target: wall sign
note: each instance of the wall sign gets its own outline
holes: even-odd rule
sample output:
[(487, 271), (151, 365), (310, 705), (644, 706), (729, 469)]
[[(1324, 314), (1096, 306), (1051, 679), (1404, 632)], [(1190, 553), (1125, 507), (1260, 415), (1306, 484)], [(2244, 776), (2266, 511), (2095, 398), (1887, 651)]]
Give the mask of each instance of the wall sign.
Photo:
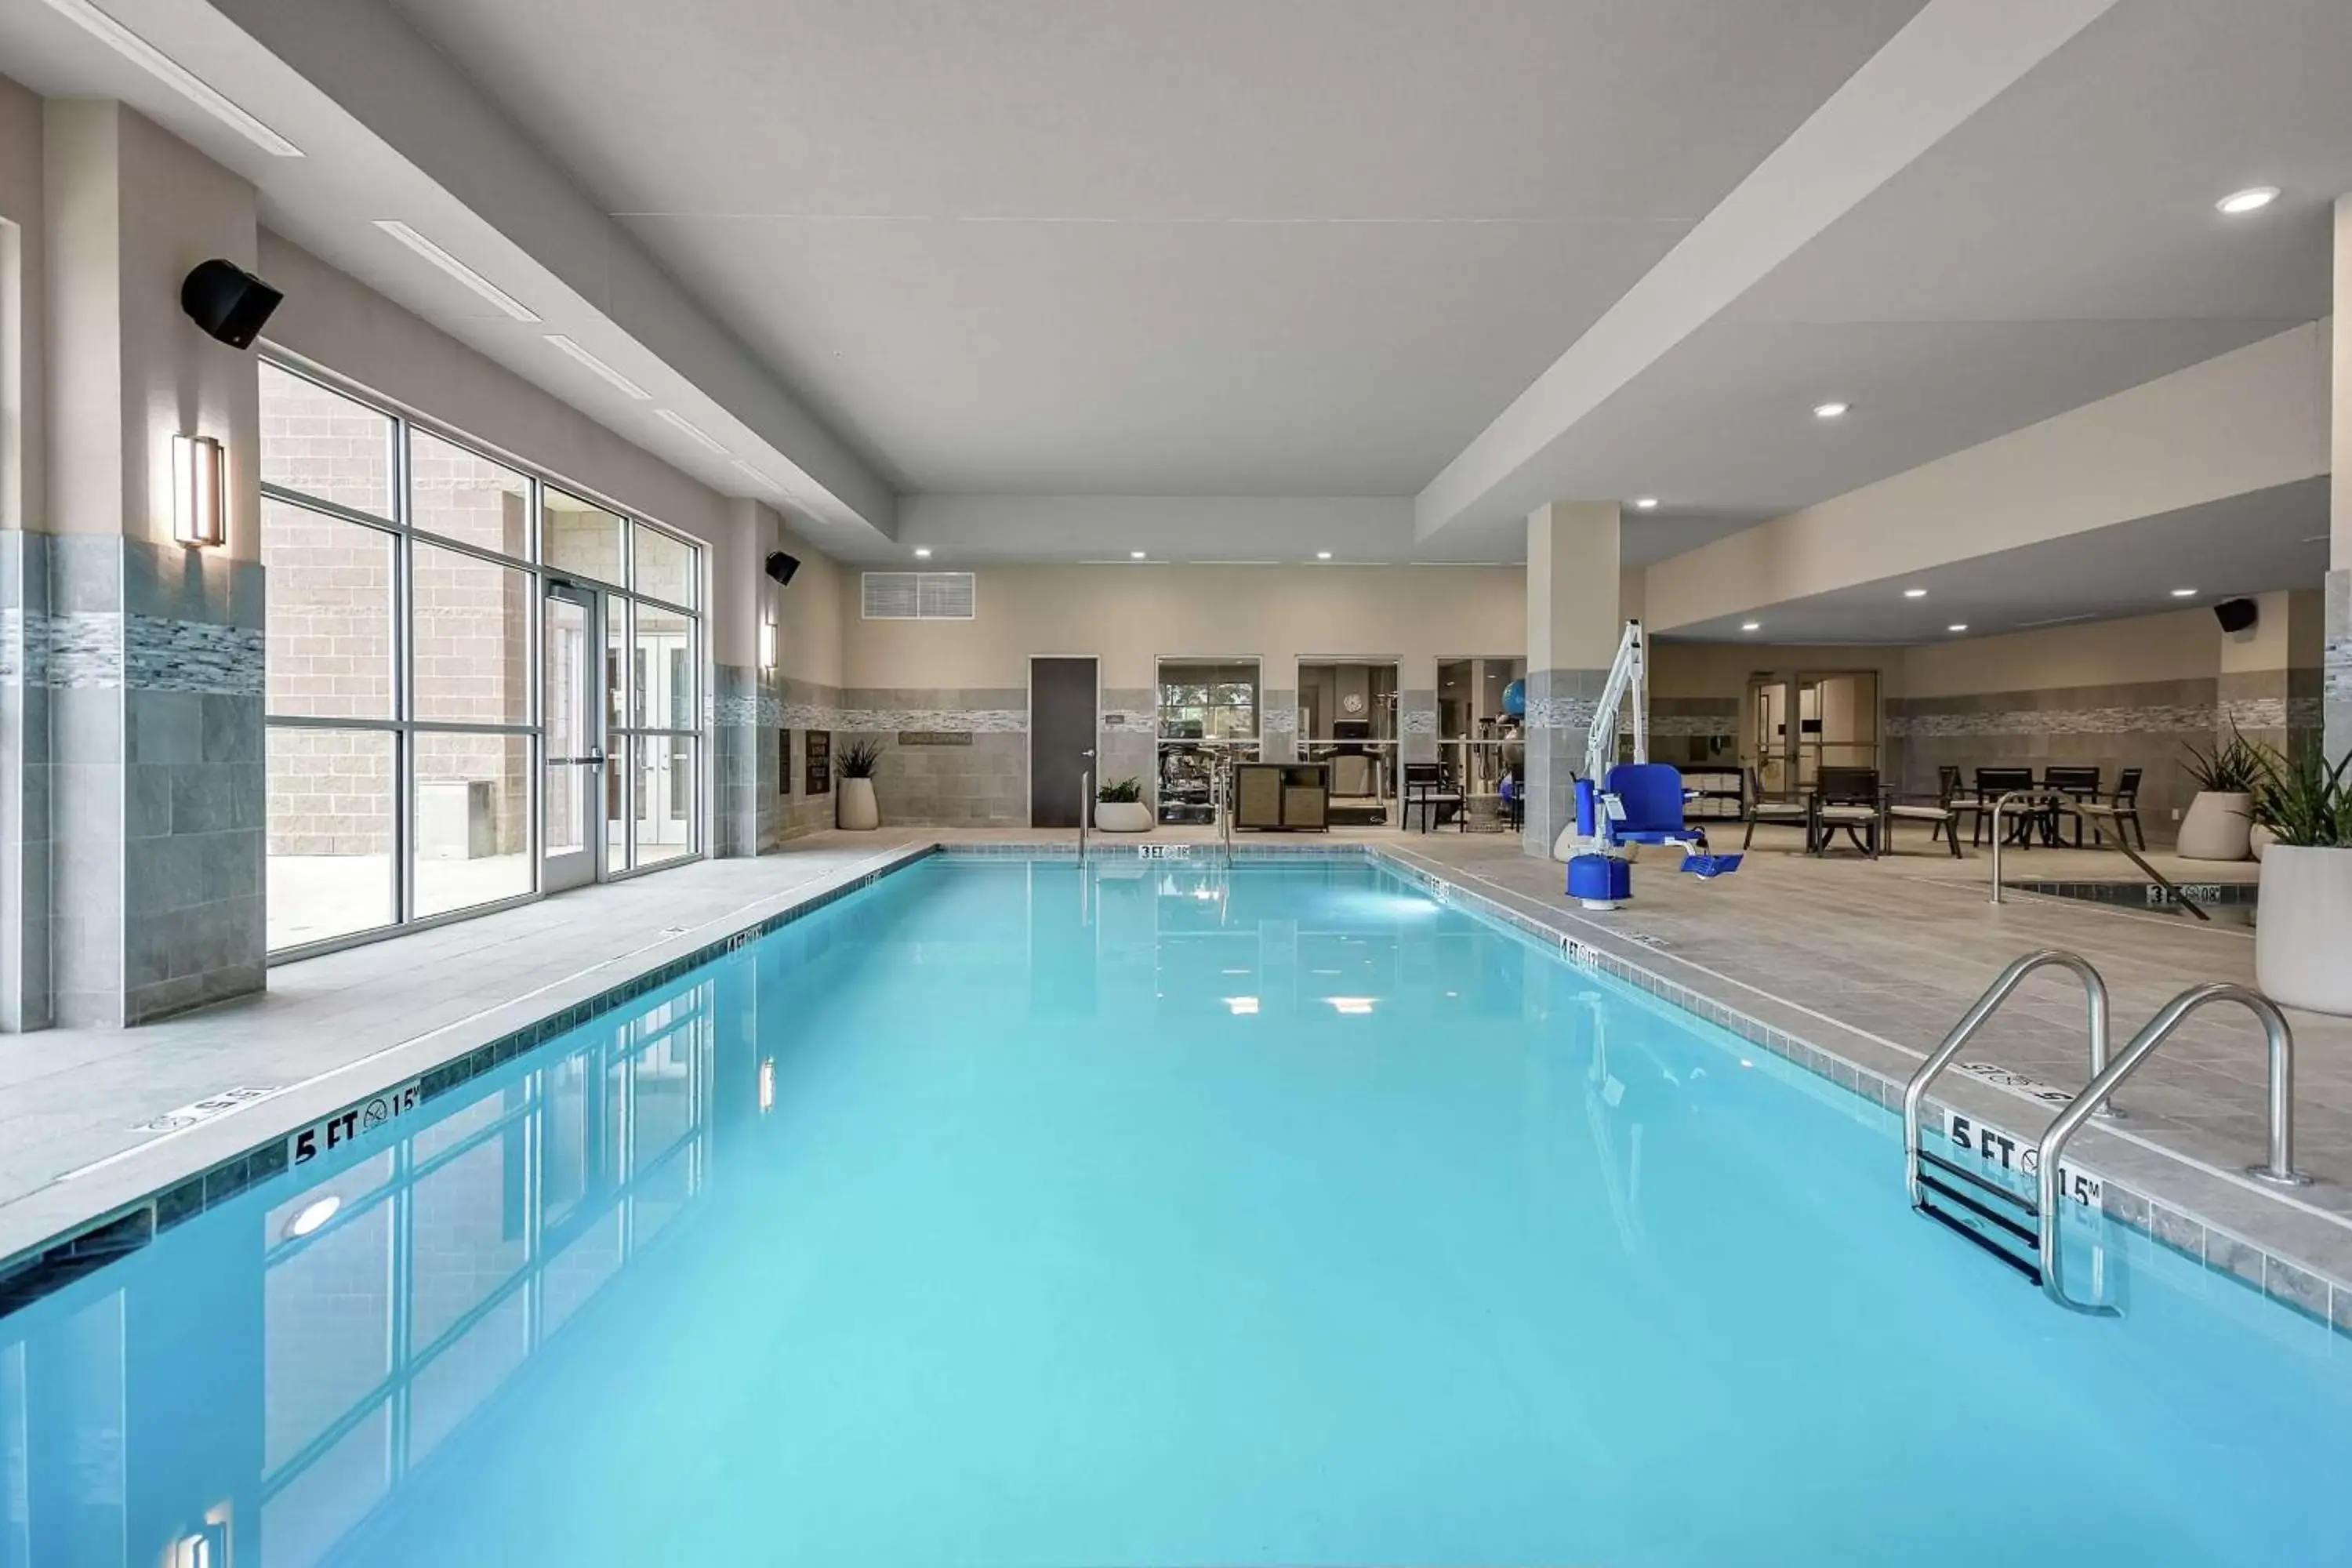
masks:
[(811, 796), (829, 795), (832, 787), (831, 731), (813, 729), (805, 731), (803, 795)]
[(794, 774), (793, 761), (793, 730), (783, 729), (779, 731), (779, 795), (787, 797), (792, 794)]
[(289, 1164), (299, 1167), (323, 1153), (338, 1149), (415, 1109), (420, 1100), (419, 1080), (414, 1079), (321, 1120), (289, 1136)]
[(1138, 857), (1144, 859), (1190, 859), (1192, 848), (1190, 845), (1179, 843), (1162, 844), (1147, 844), (1137, 845)]
[(243, 1086), (226, 1089), (190, 1104), (162, 1114), (134, 1126), (130, 1131), (146, 1132), (165, 1132), (178, 1131), (281, 1093), (281, 1086)]
[[(1946, 1135), (1957, 1150), (1973, 1153), (2002, 1169), (2039, 1179), (2039, 1149), (1948, 1109), (1945, 1115)], [(2103, 1205), (2103, 1182), (2097, 1175), (2062, 1163), (2059, 1173), (2059, 1190), (2066, 1199), (2097, 1212)]]
[(898, 732), (897, 743), (903, 747), (971, 747), (973, 743), (972, 733), (966, 731), (913, 731)]

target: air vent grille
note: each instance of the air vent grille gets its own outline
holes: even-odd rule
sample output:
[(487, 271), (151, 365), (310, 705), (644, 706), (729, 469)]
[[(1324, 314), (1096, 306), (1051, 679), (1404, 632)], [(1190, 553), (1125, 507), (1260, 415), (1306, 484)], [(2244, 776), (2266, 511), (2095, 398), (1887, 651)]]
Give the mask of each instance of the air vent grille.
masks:
[(867, 620), (966, 620), (974, 618), (976, 597), (975, 574), (967, 573), (867, 572), (862, 574), (862, 616)]

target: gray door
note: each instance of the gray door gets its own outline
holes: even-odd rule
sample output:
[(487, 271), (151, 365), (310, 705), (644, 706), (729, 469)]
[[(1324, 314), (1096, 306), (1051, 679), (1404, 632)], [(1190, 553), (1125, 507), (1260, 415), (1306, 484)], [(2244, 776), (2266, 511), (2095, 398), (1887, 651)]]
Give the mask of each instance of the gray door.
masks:
[(1094, 769), (1097, 730), (1097, 661), (1092, 658), (1033, 658), (1031, 674), (1030, 753), (1030, 817), (1033, 827), (1076, 829), (1087, 806), (1082, 795), (1082, 775)]

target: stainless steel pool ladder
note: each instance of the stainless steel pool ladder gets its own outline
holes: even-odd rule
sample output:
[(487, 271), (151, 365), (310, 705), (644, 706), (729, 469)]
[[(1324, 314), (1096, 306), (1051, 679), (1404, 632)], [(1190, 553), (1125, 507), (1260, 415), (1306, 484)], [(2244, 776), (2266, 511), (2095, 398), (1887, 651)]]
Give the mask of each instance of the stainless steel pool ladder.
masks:
[[(2115, 806), (2089, 801), (2074, 801), (2071, 808), (2085, 816), (2102, 818), (2114, 829), (2116, 845), (2129, 859), (2200, 921), (2210, 921), (2210, 914), (2132, 847), (2125, 836)], [(2042, 790), (2015, 790), (2005, 793), (1996, 801), (1991, 814), (1990, 902), (1997, 905), (2003, 902), (2002, 850), (2004, 837), (2003, 813), (2013, 802), (2054, 799)]]
[[(2172, 999), (2109, 1061), (2105, 987), (2095, 969), (2078, 954), (2045, 949), (2024, 955), (2007, 967), (1906, 1083), (1904, 1105), (1906, 1186), (1914, 1207), (2023, 1273), (2059, 1305), (2088, 1316), (2121, 1316), (2116, 1306), (2075, 1300), (2064, 1291), (2061, 1277), (2062, 1164), (2064, 1149), (2091, 1117), (2118, 1115), (2112, 1103), (2116, 1090), (2195, 1011), (2216, 1001), (2234, 1002), (2253, 1013), (2264, 1030), (2267, 1044), (2269, 1136), (2266, 1163), (2248, 1169), (2248, 1174), (2274, 1184), (2301, 1185), (2311, 1180), (2293, 1166), (2293, 1034), (2283, 1015), (2266, 998), (2242, 985), (2218, 982), (2193, 987)], [(2034, 1167), (2035, 1193), (2032, 1199), (1919, 1146), (1920, 1113), (1928, 1085), (2031, 972), (2049, 965), (2068, 968), (2085, 984), (2091, 1078), (2082, 1091), (2050, 1122), (2034, 1148), (2023, 1151), (2023, 1163)], [(1954, 1204), (1990, 1233), (1930, 1202), (1930, 1196)], [(2031, 1257), (2021, 1257), (2000, 1242), (2000, 1236), (2034, 1247)]]
[(1234, 854), (1234, 794), (1235, 786), (1234, 759), (1232, 751), (1222, 752), (1217, 776), (1218, 816), (1224, 864), (1227, 869), (1231, 868)]

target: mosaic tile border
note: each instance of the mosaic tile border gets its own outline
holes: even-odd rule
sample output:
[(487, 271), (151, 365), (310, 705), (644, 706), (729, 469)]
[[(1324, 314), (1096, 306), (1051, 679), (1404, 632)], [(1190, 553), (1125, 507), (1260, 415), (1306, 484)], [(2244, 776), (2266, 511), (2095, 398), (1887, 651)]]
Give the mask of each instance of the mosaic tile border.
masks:
[[(2116, 706), (2071, 709), (2016, 709), (1974, 711), (1889, 712), (1885, 720), (1885, 733), (1891, 739), (1976, 738), (2023, 735), (2107, 735), (2200, 734), (2215, 731), (2226, 722), (2221, 704), (2184, 705)], [(2285, 722), (2282, 705), (2278, 723)]]
[[(1449, 903), (1489, 918), (1560, 952), (1571, 964), (1622, 982), (1686, 1013), (1693, 1014), (1853, 1094), (1894, 1118), (1900, 1118), (1906, 1085), (1691, 989), (1579, 937), (1559, 931), (1513, 907), (1443, 878), (1382, 847), (1366, 846), (1368, 857)], [(2352, 1339), (2352, 1285), (2338, 1281), (2103, 1173), (2104, 1214), (2133, 1232), (2315, 1323)], [(1923, 1105), (1923, 1124), (1938, 1124), (1949, 1106), (1931, 1097)], [(2030, 1145), (2034, 1139), (1971, 1111), (1970, 1119)]]
[(1028, 729), (1028, 714), (1024, 710), (1005, 709), (873, 709), (830, 707), (785, 701), (777, 710), (780, 727), (803, 730), (814, 729), (854, 733), (888, 733), (912, 731), (1025, 734)]
[(0, 680), (64, 689), (134, 689), (257, 697), (263, 690), (266, 656), (265, 634), (257, 628), (113, 611), (41, 612), (12, 609), (0, 626)]

